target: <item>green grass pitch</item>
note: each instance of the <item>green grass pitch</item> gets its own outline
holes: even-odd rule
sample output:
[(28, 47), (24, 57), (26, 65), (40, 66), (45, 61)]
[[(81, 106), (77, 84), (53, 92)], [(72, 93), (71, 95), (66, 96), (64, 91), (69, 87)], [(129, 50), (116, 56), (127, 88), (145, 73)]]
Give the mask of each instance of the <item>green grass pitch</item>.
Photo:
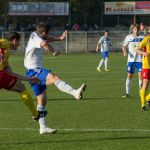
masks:
[[(127, 99), (123, 99), (122, 96), (125, 92), (125, 87), (126, 73), (125, 69), (127, 57), (123, 57), (121, 53), (110, 53), (110, 59), (109, 63), (110, 67), (110, 72), (103, 71), (100, 73), (96, 71), (100, 56), (93, 54), (85, 54), (61, 55), (54, 57), (47, 55), (44, 58), (44, 67), (51, 69), (55, 73), (68, 83), (77, 88), (83, 83), (87, 83), (87, 88), (82, 101), (77, 101), (70, 96), (57, 90), (54, 85), (49, 86), (47, 90), (48, 100), (47, 108), (48, 112), (47, 121), (48, 126), (54, 128), (58, 128), (58, 133), (54, 135), (40, 135), (38, 131), (38, 123), (33, 122), (30, 113), (23, 103), (21, 102), (18, 94), (13, 92), (8, 92), (4, 90), (0, 90), (0, 150), (41, 150), (39, 149), (48, 150), (149, 150), (150, 134), (150, 110), (143, 112), (140, 111), (140, 103), (138, 89), (138, 81), (137, 74), (135, 74), (132, 82), (131, 97)], [(23, 55), (14, 55), (10, 57), (11, 65), (14, 71), (23, 74), (25, 73), (25, 69), (23, 65)], [(28, 83), (25, 83), (27, 88), (32, 91)], [(34, 94), (33, 96), (36, 104), (36, 101)]]

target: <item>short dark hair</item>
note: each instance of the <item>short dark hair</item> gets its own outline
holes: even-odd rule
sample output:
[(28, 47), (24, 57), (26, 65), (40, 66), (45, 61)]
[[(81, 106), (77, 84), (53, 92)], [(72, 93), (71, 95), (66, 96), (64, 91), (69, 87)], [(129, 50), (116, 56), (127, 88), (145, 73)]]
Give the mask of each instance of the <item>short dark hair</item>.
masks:
[(104, 33), (106, 32), (109, 33), (109, 30), (105, 30)]
[(42, 22), (40, 22), (37, 26), (36, 31), (40, 34), (44, 32), (47, 32), (48, 33), (50, 29), (50, 27), (46, 24)]
[(21, 38), (21, 37), (19, 33), (15, 32), (9, 32), (7, 36), (7, 39), (10, 41), (15, 40), (13, 39), (20, 40)]

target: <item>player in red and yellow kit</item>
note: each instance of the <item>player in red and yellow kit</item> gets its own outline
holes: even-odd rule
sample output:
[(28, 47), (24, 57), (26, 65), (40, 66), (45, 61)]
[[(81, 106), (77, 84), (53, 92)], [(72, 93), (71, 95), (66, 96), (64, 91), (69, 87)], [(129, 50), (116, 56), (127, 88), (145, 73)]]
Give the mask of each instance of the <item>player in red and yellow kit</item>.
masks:
[(34, 103), (32, 99), (31, 94), (26, 90), (25, 86), (21, 81), (21, 80), (28, 81), (35, 83), (40, 81), (38, 79), (34, 77), (32, 78), (28, 78), (18, 74), (14, 73), (11, 68), (8, 61), (9, 57), (9, 50), (17, 50), (18, 46), (20, 45), (21, 37), (17, 32), (10, 32), (8, 35), (8, 39), (0, 39), (0, 89), (2, 88), (7, 90), (10, 91), (15, 91), (19, 93), (22, 101), (25, 103), (30, 110), (32, 114), (34, 120), (38, 119), (38, 113), (36, 109), (35, 108)]
[(138, 47), (137, 50), (138, 53), (143, 55), (142, 62), (142, 75), (143, 83), (140, 91), (141, 103), (141, 107), (143, 111), (146, 111), (146, 100), (149, 107), (150, 105), (150, 92), (148, 95), (146, 94), (148, 85), (150, 80), (150, 34), (148, 35), (140, 42)]

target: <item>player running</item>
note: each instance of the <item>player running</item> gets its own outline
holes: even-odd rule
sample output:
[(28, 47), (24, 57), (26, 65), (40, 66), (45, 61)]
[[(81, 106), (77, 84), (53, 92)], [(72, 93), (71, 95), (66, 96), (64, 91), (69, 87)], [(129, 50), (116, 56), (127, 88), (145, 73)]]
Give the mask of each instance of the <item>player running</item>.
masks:
[(97, 44), (96, 51), (97, 53), (100, 49), (100, 51), (102, 58), (99, 63), (98, 67), (97, 68), (98, 71), (101, 72), (101, 68), (103, 65), (103, 63), (105, 67), (105, 71), (109, 71), (108, 66), (108, 56), (111, 45), (109, 35), (108, 37), (109, 33), (110, 32), (106, 31), (104, 32), (104, 36), (101, 37)]
[(14, 73), (11, 68), (8, 61), (9, 57), (9, 50), (17, 50), (17, 49), (20, 44), (21, 37), (18, 33), (14, 32), (10, 32), (8, 35), (8, 39), (0, 39), (0, 89), (2, 88), (7, 90), (10, 91), (14, 91), (20, 94), (21, 99), (27, 106), (31, 112), (34, 120), (36, 121), (38, 118), (38, 113), (36, 109), (35, 108), (34, 103), (32, 99), (31, 94), (26, 90), (25, 86), (21, 81), (21, 80), (28, 81), (32, 83), (36, 82), (40, 82), (39, 81), (37, 78), (33, 77), (25, 77), (21, 75)]
[(141, 107), (142, 111), (146, 111), (146, 101), (148, 105), (150, 108), (150, 93), (146, 94), (148, 85), (150, 80), (150, 34), (148, 35), (140, 42), (138, 47), (137, 50), (138, 53), (143, 55), (142, 64), (143, 64), (142, 67), (142, 76), (143, 82), (140, 92), (141, 103)]
[(144, 36), (138, 34), (139, 30), (139, 26), (135, 24), (133, 24), (132, 29), (132, 34), (127, 35), (124, 41), (122, 49), (123, 51), (124, 56), (127, 56), (128, 55), (126, 70), (127, 70), (126, 88), (126, 94), (122, 96), (124, 98), (129, 97), (131, 86), (132, 78), (135, 71), (135, 68), (138, 73), (139, 81), (139, 90), (140, 90), (142, 83), (142, 79), (141, 75), (142, 69), (142, 57), (141, 55), (136, 53), (136, 49), (139, 43), (140, 42), (141, 42), (144, 37)]
[(60, 41), (65, 39), (67, 32), (65, 32), (59, 37), (50, 37), (48, 36), (49, 28), (45, 23), (39, 23), (35, 32), (31, 33), (29, 41), (26, 49), (24, 63), (25, 67), (27, 70), (26, 74), (28, 78), (29, 77), (36, 76), (43, 82), (35, 84), (31, 84), (31, 86), (37, 98), (37, 110), (39, 111), (40, 117), (39, 115), (40, 134), (56, 133), (57, 131), (56, 129), (52, 129), (47, 127), (46, 122), (46, 116), (47, 112), (46, 109), (47, 97), (46, 95), (47, 85), (54, 84), (61, 91), (67, 93), (71, 95), (76, 99), (78, 100), (82, 98), (82, 94), (86, 87), (86, 85), (82, 84), (80, 88), (76, 89), (75, 89), (68, 84), (55, 74), (53, 73), (48, 69), (43, 68), (42, 61), (44, 51), (46, 51), (51, 54), (55, 55), (57, 53), (50, 44), (50, 42), (55, 41)]

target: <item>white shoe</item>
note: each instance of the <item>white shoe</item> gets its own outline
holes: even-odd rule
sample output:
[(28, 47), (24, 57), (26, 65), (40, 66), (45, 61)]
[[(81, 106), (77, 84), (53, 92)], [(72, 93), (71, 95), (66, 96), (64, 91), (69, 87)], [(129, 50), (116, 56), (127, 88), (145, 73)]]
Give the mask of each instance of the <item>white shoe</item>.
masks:
[(107, 67), (105, 70), (106, 71), (108, 71), (106, 72), (110, 71)]
[(97, 71), (100, 72), (101, 72), (100, 68), (98, 67), (97, 66)]
[(46, 127), (48, 128), (41, 128), (40, 130), (40, 134), (54, 134), (58, 131), (55, 129), (50, 128)]
[(77, 89), (75, 95), (74, 94), (75, 99), (80, 100), (78, 99), (82, 99), (82, 94), (84, 90), (85, 92), (86, 86), (86, 84), (82, 84), (80, 88)]

